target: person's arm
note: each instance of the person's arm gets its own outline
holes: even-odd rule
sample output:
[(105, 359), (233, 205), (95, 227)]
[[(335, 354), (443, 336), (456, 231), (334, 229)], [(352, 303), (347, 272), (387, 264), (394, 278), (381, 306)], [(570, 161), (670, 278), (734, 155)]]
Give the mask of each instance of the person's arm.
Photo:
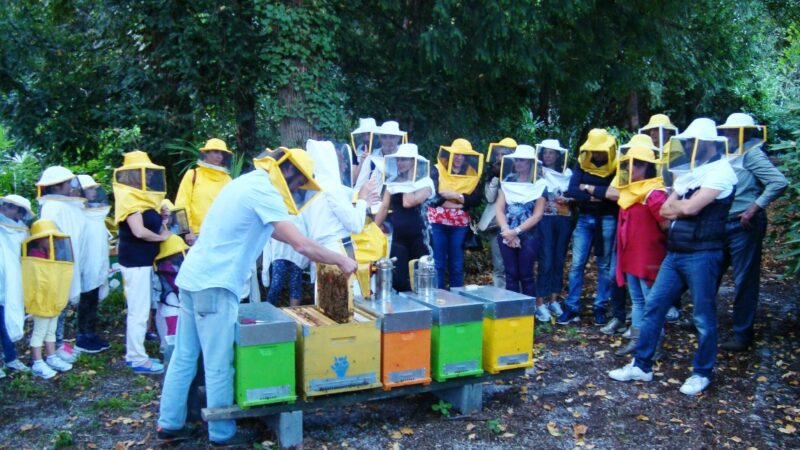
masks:
[(476, 188), (470, 194), (462, 195), (462, 203), (465, 209), (477, 207), (481, 203), (480, 189)]
[(485, 183), (484, 193), (485, 198), (488, 203), (492, 203), (496, 202), (500, 185), (500, 181), (498, 177), (492, 177), (489, 181)]
[(387, 216), (389, 211), (391, 194), (387, 191), (386, 191), (382, 200), (380, 208), (373, 221), (380, 227), (383, 223)]
[(573, 175), (571, 176), (567, 191), (564, 193), (564, 197), (568, 197), (578, 201), (585, 201), (587, 202), (591, 200), (591, 196), (582, 190), (582, 184), (581, 180), (584, 173), (577, 163), (573, 171)]
[(611, 201), (615, 202), (619, 199), (620, 193), (618, 189), (612, 186), (608, 186), (605, 193), (605, 198)]
[(413, 208), (423, 203), (427, 199), (431, 196), (431, 190), (429, 187), (425, 187), (416, 191), (403, 194), (403, 208)]
[(289, 244), (297, 252), (317, 263), (334, 264), (338, 266), (343, 273), (348, 274), (354, 273), (357, 269), (357, 265), (355, 261), (345, 256), (323, 247), (301, 233), (294, 224), (288, 221), (273, 222), (274, 229), (272, 237), (280, 241)]
[[(342, 192), (337, 190), (326, 195), (328, 204), (336, 218), (349, 233), (353, 234), (361, 232), (365, 223), (367, 203), (361, 195), (354, 205), (349, 199), (339, 195)], [(370, 183), (362, 187), (362, 191), (366, 191), (364, 188)]]
[(494, 207), (495, 207), (495, 219), (497, 223), (501, 230), (507, 228), (507, 219), (505, 214), (505, 210), (506, 204), (504, 195), (501, 189), (497, 196)]
[(784, 175), (773, 165), (763, 151), (750, 151), (744, 156), (745, 169), (749, 170), (760, 184), (764, 186), (764, 189), (760, 196), (739, 216), (742, 225), (746, 230), (751, 227), (750, 221), (755, 214), (764, 209), (784, 192), (788, 186), (788, 182)]
[(664, 231), (668, 230), (669, 221), (662, 216), (660, 212), (662, 207), (668, 198), (667, 192), (658, 189), (650, 192), (646, 199), (645, 204), (654, 220), (657, 222), (661, 230)]
[(698, 191), (693, 194), (691, 198), (682, 200), (678, 198), (676, 192), (672, 194), (663, 205), (660, 211), (661, 216), (670, 220), (674, 220), (682, 218), (695, 216), (701, 212), (701, 210), (714, 201), (721, 191), (705, 187), (701, 187)]
[(161, 242), (167, 239), (172, 234), (167, 230), (162, 230), (160, 234), (156, 234), (145, 227), (143, 221), (143, 216), (141, 212), (136, 212), (136, 213), (129, 215), (125, 220), (131, 230), (132, 234), (137, 238), (150, 242)]

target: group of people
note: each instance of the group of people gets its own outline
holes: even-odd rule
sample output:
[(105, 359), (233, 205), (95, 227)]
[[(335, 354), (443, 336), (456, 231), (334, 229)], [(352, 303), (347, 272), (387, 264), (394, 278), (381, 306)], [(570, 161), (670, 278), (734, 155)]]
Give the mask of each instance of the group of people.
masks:
[[(736, 287), (733, 336), (723, 347), (740, 351), (751, 345), (758, 295), (761, 243), (767, 226), (764, 210), (788, 185), (763, 151), (767, 131), (746, 114), (735, 113), (720, 127), (708, 118), (696, 119), (681, 134), (665, 115), (656, 115), (623, 146), (606, 129), (591, 129), (572, 166), (568, 151), (555, 139), (546, 139), (531, 147), (508, 137), (490, 145), (486, 156), (463, 137), (439, 148), (433, 162), (423, 156), (396, 122), (361, 119), (348, 144), (309, 140), (304, 148), (267, 149), (253, 160), (253, 170), (232, 181), (227, 167), (232, 154), (223, 140), (210, 138), (200, 150), (201, 160), (183, 176), (174, 204), (166, 199), (166, 168), (153, 163), (144, 151), (129, 152), (113, 174), (114, 220), (119, 230), (118, 252), (127, 307), (125, 361), (135, 373), (158, 374), (165, 371), (165, 363), (146, 354), (144, 342), (152, 309), (168, 364), (162, 395), (158, 435), (163, 441), (186, 438), (187, 395), (202, 353), (208, 407), (223, 407), (233, 403), (233, 346), (239, 301), (247, 296), (256, 262), (263, 255), (262, 279), (274, 304), (288, 284), (290, 305), (301, 304), (302, 271), (310, 264), (335, 264), (344, 275), (356, 273), (353, 289), (366, 296), (373, 288), (369, 265), (386, 256), (394, 259), (393, 289), (410, 291), (409, 263), (426, 255), (433, 256), (439, 289), (464, 285), (464, 243), (471, 230), (489, 240), (494, 284), (536, 298), (536, 319), (564, 324), (577, 321), (586, 265), (593, 250), (598, 274), (593, 319), (604, 333), (623, 333), (631, 340), (617, 355), (635, 355), (631, 363), (608, 374), (614, 379), (650, 381), (667, 317), (676, 315), (683, 292), (690, 291), (699, 341), (692, 374), (680, 391), (694, 395), (708, 387), (717, 350), (715, 296), (726, 265), (732, 265)], [(10, 193), (0, 202), (0, 238), (3, 244), (2, 339), (6, 367), (46, 378), (70, 369), (75, 357), (62, 342), (66, 304), (77, 305), (76, 350), (94, 354), (110, 346), (96, 331), (98, 302), (107, 294), (109, 241), (104, 219), (111, 209), (102, 187), (91, 178), (57, 166), (45, 169), (37, 185), (41, 219), (31, 224), (33, 213), (29, 200)], [(33, 316), (31, 370), (18, 360), (13, 342), (22, 338), (25, 313)], [(221, 444), (238, 442), (234, 420), (209, 423), (210, 441)], [(572, 247), (566, 300), (560, 304), (569, 241)], [(626, 326), (626, 297), (631, 297), (630, 327)]]

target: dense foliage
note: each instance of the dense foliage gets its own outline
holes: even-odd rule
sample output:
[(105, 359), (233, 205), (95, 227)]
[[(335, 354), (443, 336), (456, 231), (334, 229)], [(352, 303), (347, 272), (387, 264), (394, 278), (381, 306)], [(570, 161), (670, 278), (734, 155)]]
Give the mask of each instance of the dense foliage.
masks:
[[(359, 116), (398, 120), (427, 154), (458, 137), (468, 137), (478, 149), (508, 134), (528, 143), (554, 136), (575, 150), (589, 128), (608, 125), (627, 135), (654, 113), (665, 112), (682, 128), (694, 117), (709, 116), (721, 122), (733, 111), (747, 111), (769, 126), (772, 141), (781, 141), (787, 171), (796, 163), (797, 110), (790, 102), (800, 97), (800, 3), (777, 0), (664, 0), (580, 0), (569, 2), (502, 0), (496, 2), (443, 0), (330, 1), (326, 0), (47, 0), (36, 2), (5, 2), (0, 16), (0, 123), (5, 133), (0, 141), (0, 188), (27, 194), (40, 166), (59, 162), (105, 178), (125, 151), (142, 147), (158, 162), (182, 169), (195, 157), (194, 148), (209, 136), (223, 137), (240, 155), (253, 154), (266, 146), (300, 145), (309, 137), (345, 138)], [(169, 184), (174, 188), (181, 173), (175, 169)]]

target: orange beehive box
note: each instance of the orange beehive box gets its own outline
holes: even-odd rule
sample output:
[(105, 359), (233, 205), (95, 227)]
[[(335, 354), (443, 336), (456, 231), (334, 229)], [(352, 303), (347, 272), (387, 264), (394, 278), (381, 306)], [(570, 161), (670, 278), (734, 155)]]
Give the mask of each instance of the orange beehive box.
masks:
[(431, 337), (432, 311), (426, 307), (398, 296), (393, 296), (386, 300), (357, 300), (357, 309), (364, 309), (370, 313), (382, 318), (381, 353), (381, 376), (384, 389), (389, 390), (396, 387), (414, 384), (430, 384)]

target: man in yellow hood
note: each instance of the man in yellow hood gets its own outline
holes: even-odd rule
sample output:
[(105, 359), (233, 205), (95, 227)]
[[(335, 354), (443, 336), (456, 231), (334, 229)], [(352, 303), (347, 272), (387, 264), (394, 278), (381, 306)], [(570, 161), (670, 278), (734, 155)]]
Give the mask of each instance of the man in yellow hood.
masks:
[[(313, 261), (337, 265), (346, 274), (354, 273), (357, 266), (352, 259), (323, 247), (303, 235), (289, 220), (289, 211), (296, 214), (317, 197), (319, 189), (313, 179), (313, 161), (303, 150), (280, 148), (266, 151), (254, 160), (255, 170), (237, 178), (224, 187), (210, 207), (201, 228), (201, 235), (185, 259), (176, 280), (181, 304), (174, 350), (163, 385), (157, 435), (162, 442), (187, 439), (193, 434), (185, 427), (188, 389), (195, 374), (198, 357), (202, 350), (207, 394), (208, 408), (230, 407), (233, 402), (233, 346), (240, 298), (251, 269), (270, 236), (290, 244), (294, 250)], [(248, 445), (247, 439), (236, 431), (235, 420), (209, 421), (208, 430), (212, 445)]]
[(187, 171), (180, 184), (175, 201), (175, 206), (179, 208), (185, 208), (187, 213), (190, 227), (192, 231), (185, 238), (188, 244), (193, 245), (207, 211), (214, 199), (226, 184), (231, 181), (228, 167), (232, 154), (223, 140), (217, 138), (213, 138), (208, 140), (204, 146), (199, 149), (202, 155), (202, 159), (198, 161), (196, 167)]

